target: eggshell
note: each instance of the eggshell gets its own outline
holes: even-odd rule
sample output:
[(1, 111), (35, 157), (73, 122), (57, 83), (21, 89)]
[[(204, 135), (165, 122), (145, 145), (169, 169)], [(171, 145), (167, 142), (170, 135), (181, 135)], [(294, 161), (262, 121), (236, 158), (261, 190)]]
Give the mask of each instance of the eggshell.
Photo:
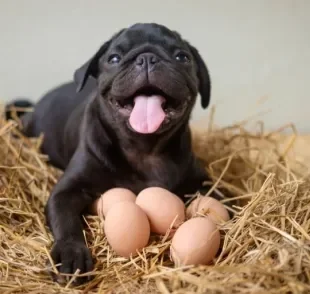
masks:
[(172, 242), (170, 248), (170, 254), (171, 258), (177, 266), (186, 265), (203, 265), (208, 264), (212, 261), (219, 249), (220, 243), (220, 234), (214, 222), (212, 222), (209, 218), (203, 217), (197, 217), (186, 221), (177, 229), (172, 239)]
[(147, 216), (139, 206), (132, 202), (120, 202), (113, 205), (113, 206), (107, 213), (104, 223), (104, 230), (109, 244), (118, 255), (125, 257), (133, 256), (137, 254), (137, 250), (140, 250), (148, 244), (150, 233), (150, 225)]
[(207, 215), (213, 221), (218, 224), (219, 223), (226, 221), (228, 221), (230, 218), (229, 214), (227, 210), (223, 204), (214, 198), (210, 197), (206, 197), (202, 196), (204, 197), (199, 197), (192, 201), (191, 204), (187, 207), (186, 212), (186, 216), (187, 218), (191, 218), (200, 214)]
[(151, 187), (145, 189), (139, 193), (136, 200), (136, 204), (140, 206), (146, 214), (150, 222), (151, 232), (164, 235), (172, 225), (172, 229), (180, 226), (180, 224), (184, 222), (185, 218), (185, 206), (181, 199), (174, 194), (167, 190), (159, 187)]
[(135, 202), (136, 198), (135, 194), (129, 190), (124, 188), (112, 188), (101, 195), (101, 197), (97, 199), (96, 200), (92, 205), (92, 213), (96, 215), (106, 216), (107, 213), (110, 208), (117, 203), (125, 201)]

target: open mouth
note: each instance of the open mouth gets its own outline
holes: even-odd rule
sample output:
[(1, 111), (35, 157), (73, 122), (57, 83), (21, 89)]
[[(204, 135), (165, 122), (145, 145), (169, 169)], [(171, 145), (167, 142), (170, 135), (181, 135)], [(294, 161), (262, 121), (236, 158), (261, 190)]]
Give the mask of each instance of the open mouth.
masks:
[(141, 88), (132, 95), (126, 99), (118, 100), (116, 102), (119, 107), (129, 110), (133, 110), (135, 103), (135, 98), (140, 96), (151, 97), (157, 96), (162, 98), (162, 103), (161, 105), (163, 110), (167, 113), (174, 110), (174, 109), (178, 107), (178, 105), (177, 100), (172, 97), (171, 97), (164, 92), (158, 88), (154, 86), (146, 86), (148, 87), (143, 87)]
[(171, 97), (158, 88), (153, 86), (149, 86), (141, 88), (128, 98), (116, 100), (115, 103), (122, 113), (129, 115), (129, 124), (133, 130), (139, 133), (148, 134), (156, 132), (165, 122), (168, 122), (178, 106), (178, 101), (172, 97)]

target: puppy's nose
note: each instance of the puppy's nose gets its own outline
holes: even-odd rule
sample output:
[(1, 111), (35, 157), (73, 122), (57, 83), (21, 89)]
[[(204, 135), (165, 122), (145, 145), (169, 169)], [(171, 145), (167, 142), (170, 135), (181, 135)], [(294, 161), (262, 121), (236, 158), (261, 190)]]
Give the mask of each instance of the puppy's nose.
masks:
[(151, 53), (142, 53), (144, 54), (140, 54), (136, 59), (136, 65), (140, 67), (145, 67), (149, 69), (151, 69), (154, 65), (154, 64), (158, 63), (159, 59), (155, 54)]

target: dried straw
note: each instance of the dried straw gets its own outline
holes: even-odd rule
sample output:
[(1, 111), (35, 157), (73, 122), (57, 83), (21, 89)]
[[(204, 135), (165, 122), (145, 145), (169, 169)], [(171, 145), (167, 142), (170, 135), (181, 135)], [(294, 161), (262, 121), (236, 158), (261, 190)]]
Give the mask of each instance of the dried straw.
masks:
[[(1, 117), (0, 127), (0, 293), (192, 293), (310, 293), (310, 185), (308, 177), (307, 151), (303, 157), (293, 151), (300, 139), (292, 125), (273, 132), (265, 132), (261, 122), (257, 131), (246, 131), (246, 121), (226, 128), (215, 128), (211, 121), (205, 130), (195, 130), (193, 137), (194, 151), (205, 163), (213, 182), (212, 190), (218, 193), (226, 205), (234, 199), (238, 203), (231, 208), (236, 214), (233, 219), (220, 227), (223, 238), (223, 248), (212, 265), (206, 266), (175, 268), (169, 257), (170, 240), (153, 236), (147, 248), (136, 257), (128, 259), (117, 256), (108, 245), (100, 224), (100, 219), (95, 216), (86, 216), (87, 225), (85, 236), (92, 253), (97, 258), (92, 281), (77, 288), (72, 287), (73, 276), (64, 287), (51, 281), (45, 268), (52, 242), (52, 237), (44, 222), (43, 209), (52, 186), (55, 184), (61, 172), (47, 165), (47, 158), (38, 152), (41, 139), (31, 140), (24, 137), (17, 131), (16, 123), (4, 121)], [(283, 135), (283, 131), (291, 129), (291, 136)]]

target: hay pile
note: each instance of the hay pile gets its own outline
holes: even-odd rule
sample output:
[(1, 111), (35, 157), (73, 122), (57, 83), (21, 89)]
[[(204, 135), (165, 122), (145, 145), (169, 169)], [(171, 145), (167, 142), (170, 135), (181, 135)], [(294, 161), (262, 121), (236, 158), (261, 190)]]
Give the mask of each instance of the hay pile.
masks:
[(0, 120), (0, 294), (15, 293), (226, 293), (310, 293), (310, 184), (308, 180), (308, 168), (305, 157), (297, 157), (293, 149), (298, 139), (292, 127), (292, 136), (282, 136), (282, 130), (272, 133), (265, 133), (261, 127), (257, 132), (247, 132), (244, 123), (222, 129), (213, 129), (211, 122), (206, 130), (195, 132), (193, 138), (194, 148), (199, 157), (204, 160), (214, 183), (213, 190), (223, 197), (223, 203), (231, 202), (232, 198), (225, 198), (223, 191), (229, 192), (239, 204), (233, 207), (236, 216), (220, 228), (223, 236), (223, 250), (211, 266), (175, 268), (169, 259), (169, 241), (155, 237), (141, 255), (130, 260), (116, 256), (108, 245), (98, 217), (87, 217), (88, 226), (85, 233), (93, 255), (97, 257), (94, 279), (89, 283), (79, 288), (71, 288), (71, 281), (64, 287), (52, 282), (46, 272), (46, 261), (53, 240), (43, 218), (43, 208), (51, 188), (56, 182), (60, 172), (46, 165), (46, 157), (37, 152), (41, 140), (30, 140), (22, 137), (18, 132), (14, 123)]

